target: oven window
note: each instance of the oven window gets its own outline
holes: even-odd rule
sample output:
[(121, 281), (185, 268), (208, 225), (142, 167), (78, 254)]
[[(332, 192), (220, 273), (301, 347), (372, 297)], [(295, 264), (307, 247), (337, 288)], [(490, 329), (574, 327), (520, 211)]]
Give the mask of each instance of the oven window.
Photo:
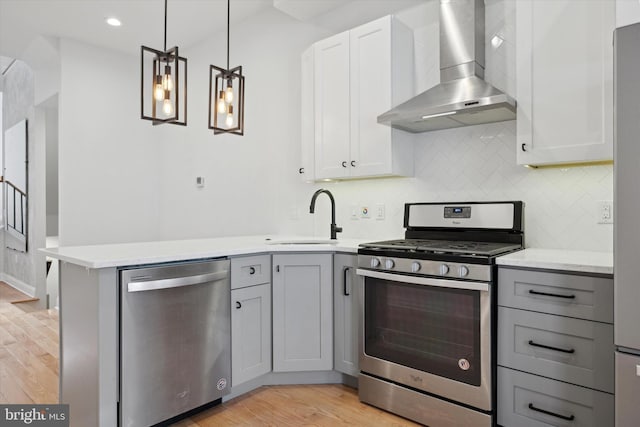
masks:
[(443, 377), (473, 385), (479, 386), (481, 373), (480, 358), (480, 292), (400, 283), (393, 281), (367, 278), (365, 282), (365, 354)]

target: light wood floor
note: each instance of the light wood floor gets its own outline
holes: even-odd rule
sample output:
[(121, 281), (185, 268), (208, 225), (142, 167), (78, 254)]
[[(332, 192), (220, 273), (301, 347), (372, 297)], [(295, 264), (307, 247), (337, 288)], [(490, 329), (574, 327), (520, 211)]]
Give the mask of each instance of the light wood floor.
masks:
[[(175, 424), (174, 427), (274, 426), (336, 426), (340, 425), (363, 426), (418, 426), (411, 422), (359, 402), (356, 390), (340, 385), (298, 385), (294, 386), (272, 386), (264, 387)], [(0, 403), (44, 404), (58, 402), (58, 314), (56, 310), (39, 310), (34, 303), (13, 304), (9, 302), (24, 299), (24, 295), (0, 281)]]

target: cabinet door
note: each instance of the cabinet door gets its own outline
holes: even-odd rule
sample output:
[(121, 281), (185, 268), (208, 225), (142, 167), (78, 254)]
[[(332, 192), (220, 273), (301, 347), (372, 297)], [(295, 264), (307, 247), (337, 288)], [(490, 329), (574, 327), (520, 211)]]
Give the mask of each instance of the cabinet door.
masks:
[(295, 254), (291, 255), (273, 255), (273, 372), (331, 370), (333, 365), (332, 283), (332, 254)]
[(311, 47), (303, 52), (301, 59), (301, 161), (298, 173), (303, 182), (311, 181), (315, 180), (314, 161), (315, 128), (314, 105), (314, 48)]
[(387, 174), (391, 173), (391, 127), (377, 124), (377, 116), (391, 109), (391, 17), (387, 16), (383, 18), (358, 27), (350, 31), (350, 67), (351, 129), (350, 162), (352, 176), (365, 176)]
[(518, 83), (517, 158), (519, 164), (539, 165), (608, 160), (613, 159), (613, 56), (612, 35), (615, 25), (615, 2), (608, 0), (572, 0), (532, 1), (517, 1), (517, 69)]
[(232, 387), (258, 377), (271, 371), (271, 293), (270, 284), (265, 284), (235, 290), (231, 292), (232, 334)]
[(314, 90), (315, 124), (315, 179), (348, 177), (349, 173), (349, 152), (350, 126), (349, 116), (350, 112), (349, 91), (349, 32), (344, 32), (314, 44), (314, 74), (315, 86)]
[(357, 294), (362, 278), (356, 274), (357, 255), (335, 254), (334, 260), (334, 370), (353, 376), (357, 376), (359, 372), (358, 328), (360, 317), (358, 307)]

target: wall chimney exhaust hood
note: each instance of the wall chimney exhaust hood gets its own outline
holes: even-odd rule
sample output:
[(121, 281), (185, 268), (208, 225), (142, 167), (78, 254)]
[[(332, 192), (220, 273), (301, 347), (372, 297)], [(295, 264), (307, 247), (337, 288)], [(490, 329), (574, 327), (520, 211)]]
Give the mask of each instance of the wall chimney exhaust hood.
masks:
[(378, 117), (378, 122), (402, 130), (415, 133), (516, 119), (516, 100), (484, 81), (485, 47), (485, 13), (484, 0), (440, 0), (440, 71), (441, 83), (434, 87), (399, 105)]

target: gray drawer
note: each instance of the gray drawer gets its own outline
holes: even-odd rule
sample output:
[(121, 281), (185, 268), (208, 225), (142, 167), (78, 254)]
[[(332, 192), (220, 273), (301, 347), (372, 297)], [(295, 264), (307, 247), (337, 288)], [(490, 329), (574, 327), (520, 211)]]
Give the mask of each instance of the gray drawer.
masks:
[(609, 323), (613, 323), (613, 279), (560, 273), (554, 273), (532, 270), (523, 270), (500, 267), (498, 271), (498, 305), (566, 316)]
[(507, 427), (546, 427), (550, 426), (565, 427), (614, 427), (614, 395), (589, 389), (505, 368), (498, 367), (498, 424)]
[(614, 393), (614, 358), (613, 325), (585, 320), (499, 307), (498, 312), (498, 364), (504, 366), (611, 393)]
[(259, 255), (257, 256), (239, 257), (231, 259), (231, 289), (237, 289), (260, 284), (271, 283), (271, 255)]

